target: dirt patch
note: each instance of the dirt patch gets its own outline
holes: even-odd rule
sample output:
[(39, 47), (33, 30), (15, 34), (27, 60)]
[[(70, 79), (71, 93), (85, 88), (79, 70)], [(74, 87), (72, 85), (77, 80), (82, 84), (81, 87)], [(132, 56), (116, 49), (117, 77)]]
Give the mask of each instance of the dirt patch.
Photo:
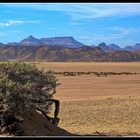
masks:
[[(22, 116), (22, 122), (19, 124), (21, 125), (20, 130), (19, 130), (19, 126), (16, 121), (12, 124), (11, 124), (13, 127), (13, 124), (17, 124), (16, 126), (14, 125), (15, 127), (10, 128), (12, 129), (2, 130), (1, 129), (0, 136), (4, 137), (21, 136), (71, 136), (74, 135), (70, 133), (63, 129), (59, 127), (58, 127), (52, 123), (40, 113), (35, 110), (32, 111), (24, 113), (20, 116)], [(17, 132), (19, 131), (21, 131), (23, 132), (22, 135), (20, 135), (19, 132), (17, 136)], [(9, 129), (9, 126), (8, 127)]]
[(43, 116), (37, 112), (35, 111), (31, 111), (30, 113), (26, 114), (23, 115), (24, 120), (22, 125), (23, 127), (24, 132), (26, 136), (69, 136), (74, 135), (70, 133), (63, 129), (56, 126), (51, 123)]

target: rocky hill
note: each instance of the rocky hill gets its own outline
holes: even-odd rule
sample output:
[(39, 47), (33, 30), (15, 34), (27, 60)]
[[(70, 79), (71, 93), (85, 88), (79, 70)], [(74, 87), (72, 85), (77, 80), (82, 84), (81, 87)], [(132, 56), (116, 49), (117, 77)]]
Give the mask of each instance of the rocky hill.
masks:
[(78, 61), (76, 62), (83, 61), (87, 62), (98, 61), (117, 61), (119, 62), (140, 61), (140, 53), (133, 52), (127, 51), (122, 51), (124, 50), (118, 51), (105, 51), (99, 47), (95, 47), (85, 46), (77, 48), (71, 48), (59, 46), (52, 46), (46, 45), (34, 46), (16, 45), (5, 45), (4, 47), (0, 47), (0, 61), (15, 60), (34, 61), (38, 61), (42, 60), (52, 62), (57, 62)]
[(139, 50), (140, 52), (140, 44), (138, 43), (133, 46), (126, 46), (124, 49), (115, 44), (110, 44), (108, 45), (104, 42), (103, 42), (96, 46), (96, 45), (87, 46), (79, 42), (72, 37), (62, 37), (44, 38), (38, 39), (32, 36), (30, 36), (18, 42), (13, 42), (5, 44), (1, 43), (0, 44), (0, 61), (16, 60), (33, 61), (46, 61), (53, 62), (51, 61), (57, 62), (78, 61), (76, 62), (83, 61), (87, 62), (98, 61), (108, 61), (123, 62), (136, 61), (140, 61), (140, 55)]

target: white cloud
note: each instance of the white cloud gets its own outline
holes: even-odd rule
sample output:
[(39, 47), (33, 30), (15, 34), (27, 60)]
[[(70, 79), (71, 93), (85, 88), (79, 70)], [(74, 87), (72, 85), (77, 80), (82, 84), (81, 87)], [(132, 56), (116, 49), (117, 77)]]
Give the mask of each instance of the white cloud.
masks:
[(88, 43), (101, 42), (109, 42), (114, 40), (116, 39), (118, 40), (116, 41), (121, 40), (126, 37), (126, 36), (134, 33), (139, 32), (139, 29), (130, 28), (126, 27), (110, 27), (106, 28), (103, 32), (102, 30), (102, 33), (95, 33), (90, 35), (84, 36), (80, 36), (77, 38), (82, 39), (83, 39), (87, 41)]
[(130, 28), (126, 27), (110, 27), (105, 29), (112, 32), (118, 32), (114, 34), (116, 35), (114, 36), (117, 36), (121, 38), (133, 33), (135, 33), (139, 31), (139, 29), (134, 28), (136, 29), (129, 27)]
[(85, 19), (94, 19), (99, 18), (114, 17), (118, 18), (123, 17), (133, 16), (136, 15), (140, 15), (140, 4), (130, 4), (132, 5), (128, 4), (97, 4), (99, 5), (93, 4), (89, 4), (91, 5), (78, 5), (76, 6), (77, 10), (78, 11), (68, 11), (68, 12), (66, 11), (67, 14), (71, 15), (74, 20)]
[[(76, 4), (58, 3), (53, 4), (51, 3), (42, 4), (38, 3), (40, 4), (15, 4), (7, 5), (7, 6), (14, 7), (21, 7), (19, 6), (26, 8), (39, 10), (54, 11), (63, 12), (66, 14), (71, 16), (73, 20), (86, 19), (91, 19), (107, 17), (124, 17), (136, 15), (140, 15), (140, 4), (138, 3), (102, 3), (103, 4), (95, 3), (80, 3)], [(4, 5), (6, 6), (6, 4)]]
[(16, 25), (28, 23), (37, 23), (41, 21), (39, 20), (9, 20), (5, 22), (0, 22), (0, 27), (4, 27)]

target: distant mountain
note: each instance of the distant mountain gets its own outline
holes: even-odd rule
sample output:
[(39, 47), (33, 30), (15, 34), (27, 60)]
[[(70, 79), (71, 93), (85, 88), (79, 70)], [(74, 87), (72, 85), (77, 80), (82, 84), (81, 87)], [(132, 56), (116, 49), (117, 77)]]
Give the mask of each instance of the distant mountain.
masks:
[(13, 45), (11, 46), (15, 45), (19, 45), (19, 43), (15, 42), (11, 42), (6, 44), (7, 45)]
[(101, 43), (100, 44), (96, 46), (97, 45), (91, 45), (91, 47), (96, 48), (94, 47), (99, 47), (100, 48), (106, 52), (110, 52), (120, 50), (122, 50), (122, 48), (115, 44), (111, 44), (107, 45), (107, 44), (103, 42)]
[(140, 48), (140, 43), (138, 43), (133, 46), (134, 51), (137, 51), (138, 50), (139, 52)]
[(96, 47), (96, 45), (91, 45), (92, 48)]
[(137, 43), (133, 46), (127, 46), (123, 49), (125, 50), (132, 51), (140, 51), (140, 43)]
[[(65, 47), (72, 48), (77, 48), (82, 47), (87, 45), (83, 44), (80, 42), (76, 40), (72, 37), (58, 37), (44, 38), (38, 39), (34, 37), (31, 34), (30, 36), (24, 39), (19, 42), (11, 42), (6, 44), (7, 45), (13, 46), (17, 45), (28, 46), (38, 46), (43, 45), (54, 46), (63, 47), (61, 46)], [(97, 45), (91, 45), (92, 48), (99, 47), (104, 51), (106, 52), (110, 52), (119, 50), (134, 51), (139, 51), (140, 49), (140, 43), (137, 43), (133, 46), (127, 46), (122, 49), (122, 48), (115, 44), (110, 44), (108, 45), (104, 42), (101, 43), (96, 46)], [(5, 44), (1, 43), (0, 42), (0, 46), (4, 46)]]
[(6, 44), (1, 43), (0, 42), (0, 47), (6, 46), (4, 45)]
[(97, 61), (101, 62), (103, 61), (124, 62), (136, 61), (140, 61), (140, 44), (138, 43), (133, 46), (127, 46), (123, 49), (121, 49), (118, 45), (114, 44), (111, 44), (107, 45), (107, 44), (103, 42), (96, 46), (95, 45), (87, 46), (77, 41), (72, 37), (62, 37), (44, 38), (38, 39), (32, 36), (30, 36), (18, 42), (13, 42), (5, 44), (0, 43), (0, 61), (16, 60), (31, 61), (38, 61), (43, 60), (51, 62), (62, 62), (73, 61), (71, 62), (78, 61), (76, 62), (83, 61), (88, 62)]
[(20, 45), (31, 46), (29, 45), (34, 46), (38, 46), (44, 44), (41, 42), (42, 41), (32, 36), (30, 36), (26, 38), (19, 42)]
[(40, 40), (43, 44), (53, 46), (62, 46), (72, 48), (76, 48), (84, 46), (85, 45), (77, 41), (72, 37), (55, 37), (53, 38), (41, 38)]
[[(118, 50), (122, 50), (118, 45), (114, 44), (105, 45), (107, 44), (103, 42), (101, 43), (95, 47), (99, 47), (106, 52), (110, 52)], [(93, 47), (95, 46), (93, 45), (92, 45)]]
[(119, 45), (114, 44), (110, 44), (107, 46), (111, 49), (113, 50), (111, 51), (121, 50), (123, 49), (118, 46)]
[(127, 46), (122, 49), (128, 51), (133, 51), (133, 46)]
[(53, 46), (59, 46), (57, 47), (62, 46), (72, 48), (76, 48), (84, 46), (85, 45), (77, 41), (72, 37), (58, 37), (48, 38), (44, 38), (38, 39), (34, 37), (32, 35), (24, 39), (18, 43), (17, 42), (7, 43), (7, 45), (17, 45), (32, 46), (46, 45)]
[(114, 51), (113, 50), (113, 49), (107, 45), (105, 45), (107, 44), (103, 42), (101, 43), (96, 47), (100, 47), (103, 51), (108, 52)]

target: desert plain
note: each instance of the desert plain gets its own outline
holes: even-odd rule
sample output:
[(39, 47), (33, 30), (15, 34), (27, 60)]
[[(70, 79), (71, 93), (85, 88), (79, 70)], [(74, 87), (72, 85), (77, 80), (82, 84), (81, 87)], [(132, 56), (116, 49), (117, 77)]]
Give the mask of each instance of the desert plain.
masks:
[(59, 100), (61, 104), (59, 116), (60, 122), (58, 126), (72, 133), (80, 135), (90, 135), (88, 136), (97, 135), (118, 135), (129, 136), (127, 135), (136, 136), (140, 136), (140, 62), (32, 62), (40, 69), (46, 70), (51, 70), (55, 72), (93, 72), (114, 72), (118, 73), (122, 72), (126, 72), (137, 73), (130, 75), (115, 75), (101, 76), (99, 77), (93, 74), (72, 76), (67, 76), (56, 74), (59, 83), (62, 83), (57, 87), (55, 96), (53, 97)]

